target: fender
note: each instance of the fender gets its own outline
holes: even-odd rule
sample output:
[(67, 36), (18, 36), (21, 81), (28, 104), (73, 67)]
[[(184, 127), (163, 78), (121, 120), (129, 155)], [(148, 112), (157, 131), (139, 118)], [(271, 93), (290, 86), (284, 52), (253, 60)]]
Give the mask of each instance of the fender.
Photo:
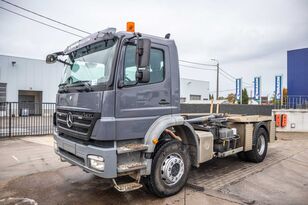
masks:
[(263, 122), (259, 122), (255, 124), (254, 129), (253, 136), (255, 136), (257, 130), (261, 127), (263, 127), (266, 131), (268, 135), (268, 139), (267, 139), (269, 143), (270, 138), (269, 140), (270, 136), (270, 132), (269, 129), (267, 125), (267, 122), (261, 121)]
[[(193, 135), (193, 140), (197, 150), (196, 160), (192, 160), (198, 163), (193, 165), (198, 167), (198, 166), (199, 148), (201, 148), (197, 145), (199, 145), (198, 137), (193, 128), (188, 122), (186, 122), (182, 116), (178, 114), (174, 114), (170, 115), (166, 115), (162, 116), (155, 121), (148, 130), (146, 134), (144, 139), (144, 143), (148, 146), (146, 153), (153, 153), (155, 149), (156, 144), (153, 143), (153, 139), (158, 139), (166, 128), (174, 126), (184, 126), (189, 129), (189, 130)], [(147, 166), (146, 175), (150, 174), (151, 169), (151, 165), (152, 159), (147, 159)]]

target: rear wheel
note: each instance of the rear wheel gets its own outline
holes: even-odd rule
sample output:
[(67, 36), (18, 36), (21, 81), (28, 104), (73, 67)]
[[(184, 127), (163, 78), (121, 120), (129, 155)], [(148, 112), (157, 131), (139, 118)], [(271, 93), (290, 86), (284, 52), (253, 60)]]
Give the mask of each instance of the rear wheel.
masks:
[(259, 128), (253, 138), (253, 143), (252, 150), (245, 152), (238, 153), (238, 157), (241, 159), (245, 161), (248, 161), (258, 163), (263, 161), (267, 153), (268, 145), (268, 135), (267, 131), (263, 128)]
[(187, 180), (190, 168), (190, 164), (189, 155), (187, 150), (183, 144), (180, 141), (172, 140), (164, 142), (156, 151), (152, 163), (151, 174), (144, 179), (145, 187), (152, 193), (160, 197), (164, 197), (173, 195), (179, 192), (184, 186)]

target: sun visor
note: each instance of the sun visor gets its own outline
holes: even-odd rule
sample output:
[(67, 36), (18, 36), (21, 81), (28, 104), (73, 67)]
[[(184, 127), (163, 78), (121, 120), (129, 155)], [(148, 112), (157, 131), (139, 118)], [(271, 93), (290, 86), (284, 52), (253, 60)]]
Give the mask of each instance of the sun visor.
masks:
[(88, 36), (80, 40), (75, 42), (69, 46), (64, 50), (64, 54), (68, 54), (76, 50), (99, 41), (108, 40), (116, 38), (115, 31), (116, 33), (116, 29), (114, 28), (108, 28), (101, 31), (91, 34)]

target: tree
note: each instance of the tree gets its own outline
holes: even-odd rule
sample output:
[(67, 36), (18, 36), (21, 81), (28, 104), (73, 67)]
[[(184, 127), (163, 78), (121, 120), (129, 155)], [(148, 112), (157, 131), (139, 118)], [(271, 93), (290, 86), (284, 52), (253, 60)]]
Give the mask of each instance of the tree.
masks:
[(228, 102), (234, 104), (235, 102), (235, 94), (233, 93), (229, 93), (227, 97)]
[(286, 103), (287, 105), (288, 99), (288, 89), (287, 88), (283, 88), (283, 100), (282, 98), (284, 106)]
[(249, 100), (249, 98), (248, 93), (246, 88), (245, 87), (242, 91), (242, 104), (248, 104)]
[(278, 100), (277, 102), (275, 93), (271, 96), (270, 101), (270, 103), (275, 105), (276, 103), (277, 105)]
[(287, 88), (283, 88), (283, 95), (285, 98), (288, 94), (288, 89)]

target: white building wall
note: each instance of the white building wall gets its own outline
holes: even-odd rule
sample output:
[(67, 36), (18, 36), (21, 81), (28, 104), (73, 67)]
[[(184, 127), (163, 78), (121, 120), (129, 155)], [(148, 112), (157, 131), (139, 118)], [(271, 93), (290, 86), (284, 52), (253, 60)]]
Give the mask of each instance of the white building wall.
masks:
[(180, 80), (180, 86), (181, 98), (185, 98), (187, 100), (184, 102), (193, 102), (190, 100), (190, 96), (193, 95), (201, 95), (201, 101), (208, 100), (209, 96), (209, 81), (203, 81), (190, 79), (182, 78)]
[(286, 114), (287, 116), (287, 123), (285, 127), (276, 127), (276, 131), (279, 132), (308, 132), (308, 109), (282, 109), (278, 110), (272, 110), (272, 114), (273, 120), (275, 120), (274, 118), (275, 114)]
[[(56, 95), (63, 70), (63, 64), (58, 63), (52, 64), (46, 64), (44, 60), (33, 59), (18, 57), (0, 55), (0, 82), (7, 83), (7, 94), (6, 101), (13, 102), (18, 102), (18, 90), (25, 90), (42, 91), (42, 102), (56, 102)], [(13, 66), (12, 62), (16, 62)]]

